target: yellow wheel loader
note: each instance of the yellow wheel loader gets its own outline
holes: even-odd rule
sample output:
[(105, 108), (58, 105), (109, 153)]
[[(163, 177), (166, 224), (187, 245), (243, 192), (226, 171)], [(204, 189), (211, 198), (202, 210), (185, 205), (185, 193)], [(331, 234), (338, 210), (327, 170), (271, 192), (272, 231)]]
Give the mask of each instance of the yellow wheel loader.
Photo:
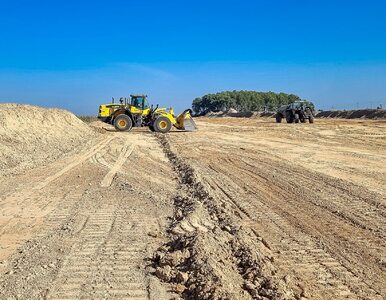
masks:
[(192, 118), (192, 113), (191, 109), (187, 109), (176, 117), (172, 108), (168, 109), (155, 107), (149, 105), (146, 95), (130, 95), (130, 99), (124, 98), (120, 98), (119, 103), (114, 103), (114, 97), (111, 104), (103, 104), (99, 106), (98, 118), (102, 121), (112, 125), (119, 131), (130, 131), (134, 127), (149, 127), (151, 131), (166, 133), (170, 131), (173, 126), (178, 130), (193, 131), (198, 128)]

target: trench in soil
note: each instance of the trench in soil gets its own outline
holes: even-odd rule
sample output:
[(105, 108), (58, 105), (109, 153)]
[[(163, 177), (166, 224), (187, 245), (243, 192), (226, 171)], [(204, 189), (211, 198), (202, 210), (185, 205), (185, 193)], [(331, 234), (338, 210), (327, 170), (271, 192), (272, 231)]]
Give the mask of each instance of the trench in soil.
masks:
[[(172, 290), (185, 299), (294, 299), (296, 295), (286, 284), (285, 280), (275, 277), (276, 271), (271, 262), (271, 257), (260, 252), (259, 249), (267, 248), (255, 232), (246, 230), (241, 231), (237, 221), (230, 211), (223, 207), (222, 202), (211, 195), (200, 181), (194, 169), (176, 153), (169, 143), (167, 135), (155, 134), (165, 154), (177, 175), (179, 184), (178, 191), (173, 200), (174, 204), (174, 213), (167, 232), (168, 241), (157, 250), (152, 258), (155, 275), (162, 281), (170, 284)], [(250, 247), (251, 243), (254, 248)]]

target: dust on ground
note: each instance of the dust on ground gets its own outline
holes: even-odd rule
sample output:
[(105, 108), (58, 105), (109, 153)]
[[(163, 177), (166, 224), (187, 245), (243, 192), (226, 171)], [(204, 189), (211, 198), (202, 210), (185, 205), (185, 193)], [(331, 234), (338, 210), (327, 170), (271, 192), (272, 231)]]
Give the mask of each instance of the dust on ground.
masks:
[[(12, 133), (1, 137), (6, 155), (15, 154), (16, 160), (11, 163), (3, 163), (0, 178), (0, 298), (33, 299), (72, 299), (87, 298), (110, 299), (383, 299), (386, 294), (386, 254), (385, 249), (386, 123), (381, 121), (319, 120), (314, 124), (275, 124), (271, 118), (250, 119), (230, 118), (213, 119), (199, 118), (197, 132), (173, 131), (166, 135), (155, 134), (144, 128), (122, 133), (117, 132), (110, 126), (97, 122), (87, 125), (68, 112), (36, 108), (43, 121), (18, 127), (9, 120), (1, 122), (0, 130), (10, 129)], [(36, 149), (37, 157), (27, 153), (25, 159), (17, 149)], [(50, 116), (51, 123), (63, 123), (62, 127), (48, 126), (43, 116)], [(60, 142), (67, 139), (73, 143), (64, 147)], [(42, 152), (52, 152), (45, 161)], [(11, 120), (13, 112), (7, 107)], [(36, 109), (31, 106), (18, 109)]]

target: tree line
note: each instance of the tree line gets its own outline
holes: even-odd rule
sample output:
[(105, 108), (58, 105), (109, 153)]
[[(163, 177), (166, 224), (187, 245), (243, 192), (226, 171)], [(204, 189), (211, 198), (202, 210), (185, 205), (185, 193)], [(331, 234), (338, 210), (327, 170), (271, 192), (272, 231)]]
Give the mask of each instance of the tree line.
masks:
[[(227, 111), (232, 108), (240, 112), (255, 111), (273, 111), (282, 105), (283, 105), (297, 101), (302, 100), (299, 96), (292, 94), (268, 92), (246, 91), (226, 91), (217, 93), (204, 95), (193, 100), (192, 108), (195, 114), (201, 115), (211, 111)], [(312, 107), (314, 106), (311, 102), (307, 101)]]

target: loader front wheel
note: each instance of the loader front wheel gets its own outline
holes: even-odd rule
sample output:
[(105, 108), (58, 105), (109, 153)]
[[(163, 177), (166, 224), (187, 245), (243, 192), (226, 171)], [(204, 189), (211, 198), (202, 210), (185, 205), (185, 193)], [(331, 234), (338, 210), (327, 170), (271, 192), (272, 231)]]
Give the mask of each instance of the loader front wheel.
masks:
[(154, 130), (157, 132), (165, 133), (169, 132), (172, 126), (172, 124), (170, 120), (166, 117), (164, 116), (160, 116), (154, 121), (153, 126)]
[(114, 126), (117, 131), (127, 131), (131, 130), (132, 126), (132, 121), (130, 117), (124, 114), (120, 114), (122, 115), (118, 115), (114, 120)]

